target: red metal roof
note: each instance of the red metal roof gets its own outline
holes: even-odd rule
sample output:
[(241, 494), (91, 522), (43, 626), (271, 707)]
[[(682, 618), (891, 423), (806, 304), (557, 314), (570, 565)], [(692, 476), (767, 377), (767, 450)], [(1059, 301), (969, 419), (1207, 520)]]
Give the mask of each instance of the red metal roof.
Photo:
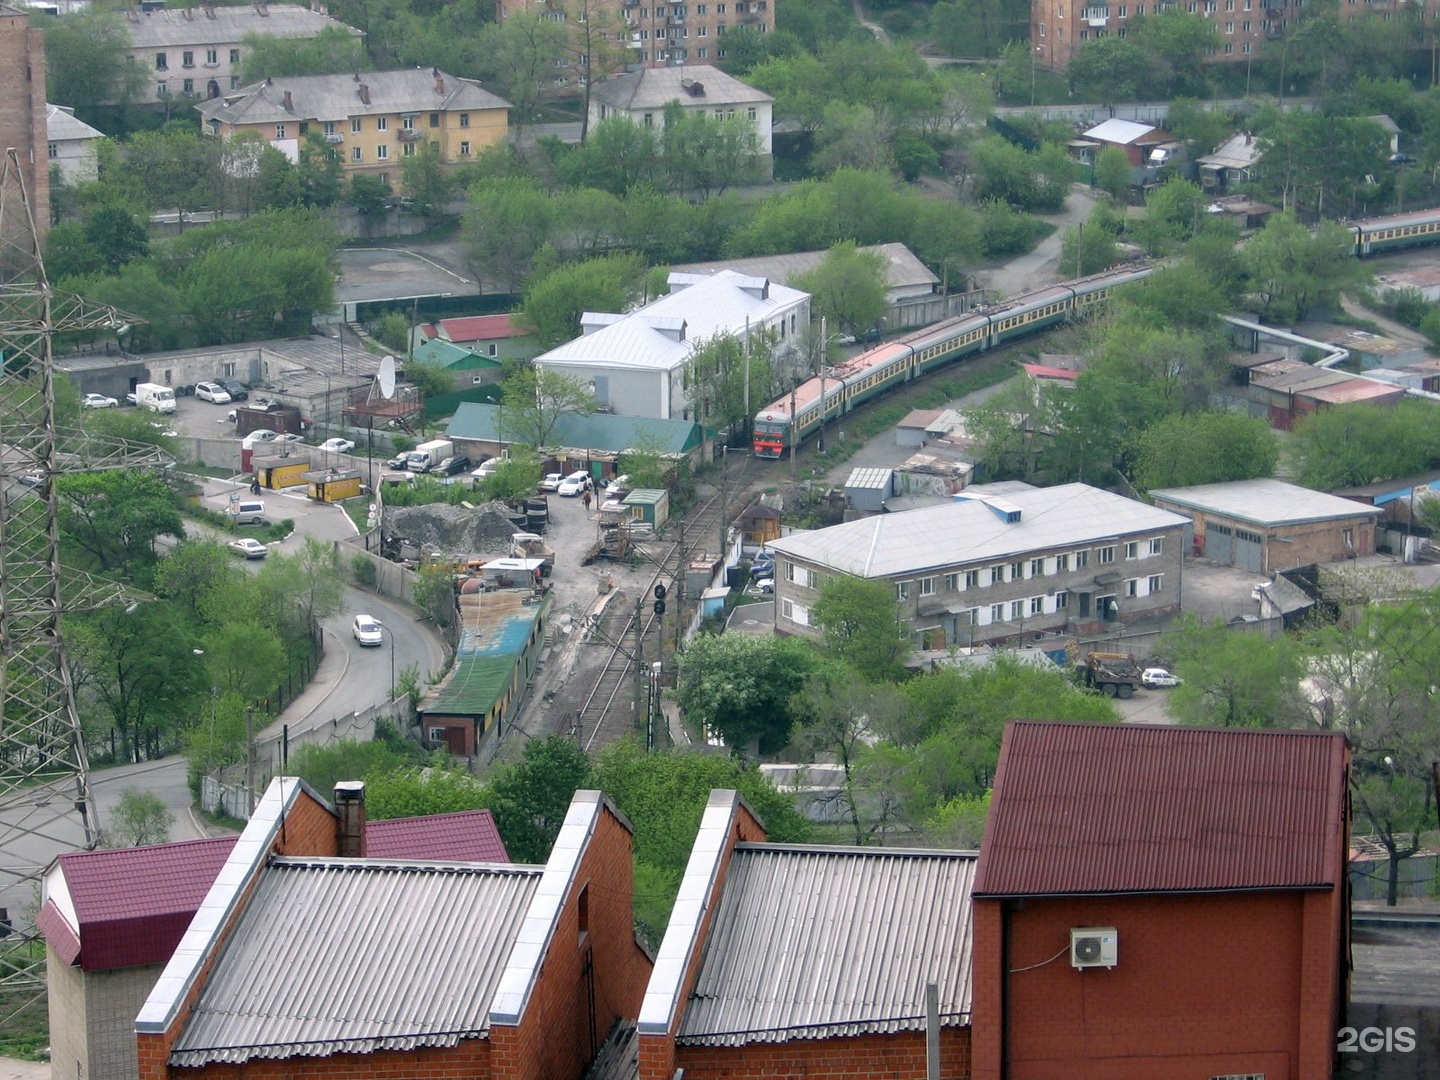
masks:
[(442, 320), (438, 324), (444, 336), (452, 342), (461, 342), (500, 339), (519, 336), (520, 332), (514, 324), (510, 314), (464, 317)]
[(1073, 370), (1045, 365), (1030, 363), (1026, 363), (1021, 365), (1025, 373), (1035, 378), (1043, 378), (1074, 382), (1077, 378), (1079, 373)]
[[(73, 928), (54, 902), (46, 901), (36, 924), (65, 962), (74, 964), (77, 954), (84, 971), (97, 971), (167, 962), (225, 862), (237, 838), (230, 836), (155, 845), (64, 854), (59, 859), (79, 924)], [(366, 823), (367, 856), (469, 862), (509, 862), (508, 856), (490, 810), (479, 810)]]
[(366, 852), (368, 857), (473, 862), (509, 862), (508, 855), (490, 810), (475, 810), (420, 817), (366, 822)]
[(974, 895), (1006, 896), (1334, 887), (1343, 871), (1346, 844), (1344, 811), (1348, 749), (1343, 736), (1333, 733), (1182, 728), (1159, 725), (1113, 725), (1012, 721), (1005, 730)]

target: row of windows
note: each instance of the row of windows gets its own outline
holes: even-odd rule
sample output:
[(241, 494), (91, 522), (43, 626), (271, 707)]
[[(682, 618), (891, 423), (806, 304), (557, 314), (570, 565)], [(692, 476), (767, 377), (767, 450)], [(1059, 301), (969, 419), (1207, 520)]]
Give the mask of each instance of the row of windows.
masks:
[[(1087, 569), (1090, 561), (1090, 548), (1051, 556), (1017, 560), (984, 568), (953, 572), (943, 575), (944, 590), (948, 592), (960, 592), (976, 588), (1070, 572)], [(1137, 560), (1161, 555), (1163, 551), (1163, 537), (1127, 542), (1123, 546), (1107, 545), (1095, 549), (1097, 565), (1110, 565), (1116, 561), (1117, 552), (1122, 552), (1125, 560)], [(942, 577), (931, 576), (912, 581), (896, 581), (897, 600), (908, 600), (913, 594), (922, 597), (936, 596)]]
[(982, 626), (1008, 622), (1020, 623), (1027, 619), (1068, 610), (1070, 593), (1062, 589), (1052, 596), (1040, 595), (968, 609), (957, 614), (956, 621), (959, 626)]
[[(155, 69), (162, 71), (168, 70), (168, 53), (158, 51), (155, 55)], [(195, 53), (191, 51), (182, 51), (182, 68), (195, 68)], [(206, 49), (204, 64), (212, 66), (218, 66), (218, 49)], [(229, 49), (229, 63), (233, 65), (240, 63), (240, 49)], [(135, 57), (130, 55), (129, 59), (133, 61)]]
[(1372, 240), (1381, 240), (1405, 237), (1416, 235), (1433, 233), (1440, 230), (1440, 222), (1433, 222), (1424, 224), (1383, 230), (1367, 233), (1367, 237)]

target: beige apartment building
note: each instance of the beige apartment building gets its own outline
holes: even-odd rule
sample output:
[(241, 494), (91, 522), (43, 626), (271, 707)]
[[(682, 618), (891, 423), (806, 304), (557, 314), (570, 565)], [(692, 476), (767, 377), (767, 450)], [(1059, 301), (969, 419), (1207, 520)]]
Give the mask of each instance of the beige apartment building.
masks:
[(346, 172), (372, 174), (398, 188), (401, 178), (401, 163), (429, 143), (447, 165), (460, 163), (507, 137), (509, 103), (475, 83), (431, 68), (340, 75), (275, 78), (197, 105), (205, 132), (226, 140), (248, 130), (259, 134), (293, 161), (298, 160), (301, 143), (312, 130), (341, 151)]

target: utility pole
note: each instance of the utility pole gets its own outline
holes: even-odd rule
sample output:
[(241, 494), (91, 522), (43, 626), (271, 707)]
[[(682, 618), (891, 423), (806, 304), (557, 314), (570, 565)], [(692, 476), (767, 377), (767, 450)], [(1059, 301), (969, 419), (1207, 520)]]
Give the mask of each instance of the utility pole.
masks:
[(255, 761), (254, 746), (254, 706), (247, 706), (246, 739), (246, 781), (247, 803), (249, 812), (253, 813), (255, 806), (254, 791), (255, 787), (254, 770)]
[(820, 387), (820, 422), (817, 446), (818, 451), (823, 454), (825, 449), (824, 439), (826, 414), (826, 367), (828, 340), (827, 319), (822, 314), (819, 365)]
[(789, 421), (789, 447), (791, 472), (794, 473), (796, 462), (796, 444), (798, 440), (798, 425), (796, 417), (796, 389), (792, 387), (790, 398)]
[(745, 326), (744, 350), (743, 393), (743, 422), (747, 443), (753, 447), (752, 431), (749, 426), (753, 419), (750, 401), (750, 373), (751, 361), (749, 316), (747, 314)]
[(687, 551), (685, 539), (685, 519), (683, 515), (679, 518), (679, 537), (676, 554), (675, 587), (676, 607), (674, 620), (675, 630), (675, 654), (679, 653), (683, 639), (685, 591), (685, 561), (687, 557)]
[(723, 564), (727, 552), (728, 524), (727, 516), (728, 504), (728, 447), (726, 447), (722, 462), (722, 470), (720, 482), (720, 501), (719, 542), (719, 553)]

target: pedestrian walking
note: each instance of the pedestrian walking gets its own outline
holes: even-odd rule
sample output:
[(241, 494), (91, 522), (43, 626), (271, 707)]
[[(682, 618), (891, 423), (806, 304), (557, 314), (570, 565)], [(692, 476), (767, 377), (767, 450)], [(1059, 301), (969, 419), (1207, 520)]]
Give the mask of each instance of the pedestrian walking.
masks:
[(582, 493), (582, 502), (588, 516), (592, 503), (592, 499), (589, 490), (587, 490)]
[(252, 480), (250, 487), (252, 494), (259, 495), (261, 492), (261, 486), (257, 475)]

